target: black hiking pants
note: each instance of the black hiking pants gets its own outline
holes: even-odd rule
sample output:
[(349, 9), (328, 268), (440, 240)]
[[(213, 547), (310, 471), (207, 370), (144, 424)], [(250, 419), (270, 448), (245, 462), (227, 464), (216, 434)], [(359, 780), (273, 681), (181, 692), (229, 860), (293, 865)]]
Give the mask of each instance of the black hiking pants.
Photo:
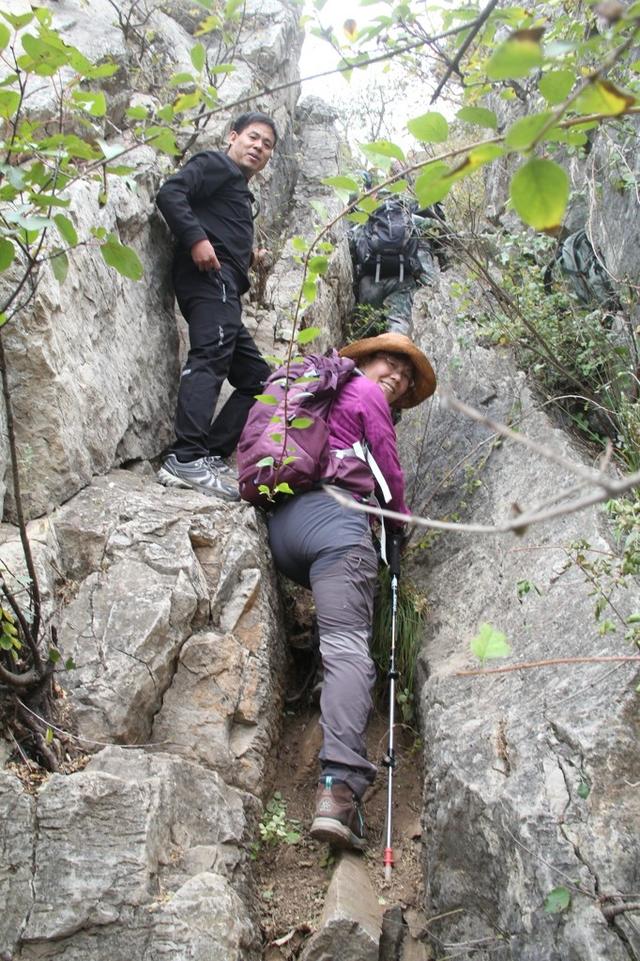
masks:
[[(256, 394), (260, 393), (270, 370), (241, 320), (241, 305), (237, 279), (233, 270), (225, 264), (220, 272), (200, 273), (189, 257), (177, 256), (174, 266), (174, 288), (179, 307), (189, 327), (190, 350), (180, 379), (175, 424), (176, 439), (171, 449), (181, 461), (188, 461), (212, 454), (226, 457), (234, 451)], [(226, 378), (235, 389), (220, 412), (212, 422), (221, 387)]]

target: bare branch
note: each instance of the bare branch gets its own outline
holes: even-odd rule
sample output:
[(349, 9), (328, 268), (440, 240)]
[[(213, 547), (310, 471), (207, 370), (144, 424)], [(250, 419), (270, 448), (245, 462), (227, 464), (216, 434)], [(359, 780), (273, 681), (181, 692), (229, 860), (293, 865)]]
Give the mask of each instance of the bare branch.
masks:
[(535, 669), (549, 666), (569, 664), (584, 664), (614, 662), (625, 662), (640, 663), (640, 655), (604, 655), (600, 656), (572, 657), (545, 659), (527, 662), (495, 668), (480, 668), (454, 672), (454, 676), (458, 677), (508, 673), (520, 670)]
[(453, 61), (451, 61), (443, 78), (438, 85), (429, 102), (433, 104), (438, 98), (453, 72), (459, 72), (460, 63), (462, 58), (486, 21), (493, 9), (497, 6), (498, 0), (491, 0), (480, 14), (472, 26), (469, 33), (459, 48)]

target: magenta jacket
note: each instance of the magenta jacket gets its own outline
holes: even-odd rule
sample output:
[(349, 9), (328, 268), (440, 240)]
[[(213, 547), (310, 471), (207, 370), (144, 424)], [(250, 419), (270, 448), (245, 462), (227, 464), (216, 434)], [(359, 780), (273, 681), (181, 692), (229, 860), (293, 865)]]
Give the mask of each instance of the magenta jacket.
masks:
[[(384, 393), (378, 384), (364, 376), (355, 373), (341, 390), (327, 419), (332, 450), (344, 450), (359, 441), (365, 441), (390, 488), (392, 499), (387, 505), (380, 501), (382, 506), (401, 513), (410, 514), (404, 500), (404, 476), (398, 458), (396, 436), (388, 403)], [(366, 497), (374, 491), (374, 480), (369, 468), (353, 456), (335, 462), (335, 474), (330, 478), (331, 482), (345, 488), (358, 496)]]

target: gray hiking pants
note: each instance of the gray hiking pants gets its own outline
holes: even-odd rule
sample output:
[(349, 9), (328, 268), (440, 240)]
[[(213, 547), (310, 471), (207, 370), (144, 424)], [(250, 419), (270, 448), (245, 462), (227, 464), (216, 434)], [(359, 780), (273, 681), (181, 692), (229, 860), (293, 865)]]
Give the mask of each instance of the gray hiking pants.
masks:
[(324, 678), (320, 702), (323, 743), (320, 755), (323, 775), (330, 775), (347, 783), (359, 798), (375, 778), (376, 768), (366, 757), (366, 730), (372, 708), (372, 691), (375, 681), (375, 668), (369, 652), (373, 611), (373, 603), (378, 564), (366, 515), (344, 508), (323, 491), (312, 491), (305, 494), (290, 497), (268, 515), (270, 545), (277, 568), (292, 580), (312, 590), (317, 614)]

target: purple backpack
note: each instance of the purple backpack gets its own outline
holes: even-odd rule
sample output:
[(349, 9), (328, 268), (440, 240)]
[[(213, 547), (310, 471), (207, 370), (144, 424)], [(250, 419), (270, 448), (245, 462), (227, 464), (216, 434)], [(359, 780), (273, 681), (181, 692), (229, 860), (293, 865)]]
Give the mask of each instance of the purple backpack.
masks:
[(350, 377), (355, 367), (354, 360), (340, 357), (335, 349), (324, 356), (309, 355), (301, 360), (278, 369), (265, 381), (264, 394), (273, 398), (273, 402), (256, 401), (250, 412), (238, 444), (237, 456), (240, 497), (256, 506), (269, 507), (280, 494), (290, 495), (310, 490), (331, 474), (331, 454), (326, 419), (338, 392)]

